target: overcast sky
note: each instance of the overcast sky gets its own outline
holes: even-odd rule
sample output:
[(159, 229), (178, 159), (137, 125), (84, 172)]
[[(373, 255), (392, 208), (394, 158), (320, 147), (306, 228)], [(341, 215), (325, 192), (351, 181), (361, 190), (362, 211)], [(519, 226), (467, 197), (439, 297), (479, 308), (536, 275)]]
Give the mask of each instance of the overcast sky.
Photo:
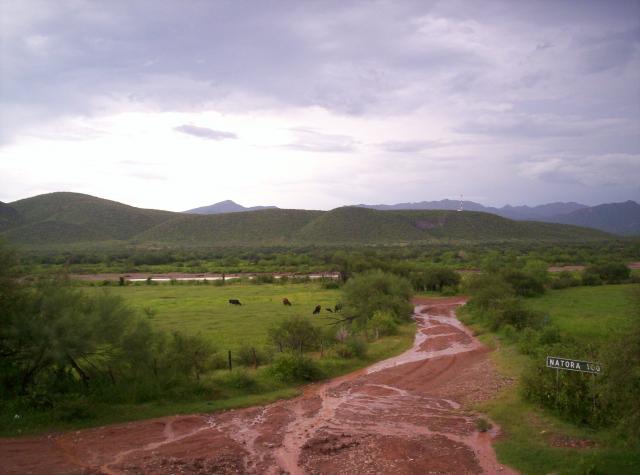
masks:
[(357, 203), (397, 203), (460, 197), (490, 205), (577, 201), (587, 204), (640, 199), (640, 1), (608, 0), (390, 1), (162, 1), (0, 0), (0, 201), (7, 202), (51, 191), (78, 191), (143, 207), (182, 210), (231, 198), (240, 204), (322, 209)]

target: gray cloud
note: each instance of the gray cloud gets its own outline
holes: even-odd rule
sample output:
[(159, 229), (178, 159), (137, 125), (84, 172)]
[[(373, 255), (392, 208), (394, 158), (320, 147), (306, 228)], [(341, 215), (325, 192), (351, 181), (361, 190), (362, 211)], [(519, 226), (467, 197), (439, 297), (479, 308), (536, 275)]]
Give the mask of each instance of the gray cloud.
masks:
[(356, 145), (356, 141), (351, 137), (346, 135), (330, 134), (322, 133), (312, 129), (304, 128), (294, 128), (289, 130), (297, 137), (294, 142), (284, 145), (285, 148), (308, 152), (321, 152), (325, 153), (340, 152), (345, 152), (349, 153), (355, 151)]
[(196, 126), (188, 124), (186, 124), (173, 128), (177, 131), (186, 134), (201, 138), (212, 140), (236, 139), (238, 138), (236, 134), (230, 132), (220, 131), (203, 127)]
[(406, 153), (417, 153), (437, 148), (444, 147), (443, 143), (436, 141), (426, 141), (417, 140), (413, 141), (389, 141), (379, 144), (378, 147), (385, 152)]
[[(604, 175), (611, 174), (593, 163), (615, 163), (629, 176), (637, 177), (638, 160), (583, 162), (581, 157), (639, 156), (640, 150), (640, 2), (585, 0), (579, 3), (542, 0), (534, 2), (446, 0), (409, 0), (401, 2), (369, 2), (334, 0), (315, 2), (282, 1), (276, 2), (187, 2), (144, 0), (133, 2), (96, 2), (25, 0), (0, 4), (0, 145), (21, 137), (38, 135), (42, 125), (63, 117), (91, 117), (126, 111), (205, 111), (244, 113), (264, 109), (286, 111), (288, 107), (313, 107), (369, 121), (402, 119), (412, 130), (420, 131), (419, 119), (407, 119), (413, 114), (442, 119), (442, 137), (431, 133), (434, 143), (419, 138), (378, 143), (376, 152), (397, 159), (425, 152), (441, 144), (460, 144), (470, 134), (477, 143), (465, 142), (465, 155), (480, 161), (499, 155), (503, 161), (517, 164), (524, 180), (541, 188), (538, 197), (559, 180), (574, 182), (568, 193), (591, 184), (593, 196), (613, 193), (614, 178), (599, 182), (580, 172), (582, 166)], [(358, 152), (357, 141), (348, 135), (322, 133), (319, 129), (295, 129), (290, 149), (313, 152)], [(238, 138), (233, 134), (185, 124), (175, 130), (206, 139)], [(499, 195), (526, 189), (525, 182), (502, 190), (491, 182), (476, 192), (499, 202)], [(530, 156), (555, 157), (545, 172)], [(86, 132), (79, 130), (58, 135), (75, 139)], [(467, 188), (479, 186), (470, 178)]]

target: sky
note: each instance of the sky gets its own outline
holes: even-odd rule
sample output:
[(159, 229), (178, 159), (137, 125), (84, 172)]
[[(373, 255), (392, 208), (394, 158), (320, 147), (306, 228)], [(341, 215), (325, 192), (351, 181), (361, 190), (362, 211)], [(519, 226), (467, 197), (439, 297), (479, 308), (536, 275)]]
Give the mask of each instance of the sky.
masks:
[(77, 191), (142, 207), (179, 211), (230, 199), (246, 206), (273, 205), (285, 208), (329, 209), (344, 205), (413, 202), (459, 197), (494, 206), (576, 201), (589, 205), (640, 199), (640, 0), (413, 1), (125, 0), (101, 1), (63, 0), (0, 0), (0, 201), (8, 202), (53, 191)]

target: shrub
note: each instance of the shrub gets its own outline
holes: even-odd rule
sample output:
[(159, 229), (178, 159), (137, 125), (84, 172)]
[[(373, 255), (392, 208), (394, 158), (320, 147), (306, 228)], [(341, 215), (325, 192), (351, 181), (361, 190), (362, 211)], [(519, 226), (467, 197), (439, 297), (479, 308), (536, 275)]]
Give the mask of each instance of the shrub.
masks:
[(234, 370), (226, 374), (223, 379), (224, 384), (235, 389), (238, 389), (248, 393), (258, 392), (259, 385), (255, 377), (245, 370)]
[(398, 319), (408, 319), (412, 310), (410, 303), (412, 292), (409, 282), (405, 279), (392, 274), (377, 270), (357, 275), (349, 280), (343, 287), (345, 299), (345, 308), (350, 318), (364, 324), (371, 318), (376, 311), (386, 311)]
[(296, 316), (291, 316), (283, 320), (279, 323), (271, 327), (268, 332), (270, 340), (277, 346), (280, 351), (289, 350), (303, 352), (317, 347), (320, 338), (320, 333), (317, 327), (310, 321), (304, 317)]
[(507, 270), (502, 273), (504, 280), (513, 287), (513, 288), (517, 296), (530, 297), (542, 295), (545, 291), (544, 283), (541, 279), (537, 278), (533, 275), (517, 270)]
[[(585, 278), (592, 279), (592, 276), (596, 276), (602, 281), (611, 284), (621, 283), (626, 281), (630, 278), (631, 271), (624, 263), (610, 263), (588, 266), (583, 272), (583, 282)], [(586, 284), (590, 286), (594, 284)]]
[(270, 373), (277, 379), (283, 382), (289, 382), (312, 381), (319, 379), (321, 376), (321, 372), (319, 368), (311, 358), (291, 352), (277, 354), (273, 363), (269, 369)]
[(380, 337), (380, 336), (393, 335), (397, 333), (397, 324), (392, 315), (388, 312), (380, 311), (376, 311), (371, 319), (368, 323), (368, 328), (373, 332), (376, 339)]
[(556, 277), (550, 281), (550, 287), (553, 289), (562, 289), (581, 285), (580, 279), (576, 277), (573, 273), (566, 271), (561, 271)]
[(268, 360), (268, 356), (263, 349), (254, 347), (247, 345), (243, 345), (236, 353), (236, 360), (240, 365), (248, 367), (256, 367), (266, 363)]
[(480, 432), (486, 432), (492, 428), (492, 424), (486, 419), (481, 417), (481, 418), (476, 419), (475, 423), (476, 429)]

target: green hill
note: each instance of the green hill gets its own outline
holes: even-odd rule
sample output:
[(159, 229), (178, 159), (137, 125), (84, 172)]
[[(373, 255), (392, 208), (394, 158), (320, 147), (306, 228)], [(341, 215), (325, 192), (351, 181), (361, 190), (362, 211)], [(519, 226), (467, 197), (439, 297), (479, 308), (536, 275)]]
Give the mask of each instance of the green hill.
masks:
[(192, 245), (197, 244), (219, 244), (223, 245), (240, 244), (266, 244), (270, 245), (285, 244), (294, 241), (297, 233), (300, 229), (324, 213), (321, 211), (269, 209), (259, 211), (205, 215), (183, 214), (152, 228), (136, 236), (135, 241), (166, 242), (179, 243)]
[(16, 241), (33, 243), (89, 241), (102, 240), (126, 240), (141, 232), (177, 215), (172, 212), (137, 208), (116, 202), (78, 193), (58, 192), (33, 197), (17, 201), (9, 204), (20, 214), (19, 226), (13, 226), (7, 233), (7, 239)]
[(18, 224), (20, 217), (18, 211), (12, 207), (5, 203), (0, 202), (0, 231), (10, 228)]
[(524, 240), (574, 241), (607, 239), (613, 237), (601, 231), (567, 225), (532, 222), (514, 221), (492, 214), (477, 212), (461, 212), (441, 210), (416, 210), (382, 211), (358, 207), (344, 207), (325, 212), (319, 211), (271, 209), (239, 213), (200, 215), (136, 208), (116, 202), (76, 193), (50, 193), (0, 206), (0, 237), (15, 243), (32, 246), (57, 246), (76, 243), (110, 243), (114, 242), (144, 244), (165, 243), (175, 245), (202, 246), (318, 244), (400, 244), (416, 242), (437, 242), (453, 240), (477, 241)]
[(605, 233), (579, 227), (533, 222), (516, 222), (493, 214), (478, 212), (463, 212), (440, 210), (410, 210), (384, 211), (355, 207), (344, 207), (327, 212), (304, 227), (297, 236), (298, 240), (321, 243), (353, 243), (357, 242), (372, 243), (394, 243), (424, 241), (458, 240), (483, 241), (540, 239), (547, 240), (564, 240), (605, 239), (610, 236)]

